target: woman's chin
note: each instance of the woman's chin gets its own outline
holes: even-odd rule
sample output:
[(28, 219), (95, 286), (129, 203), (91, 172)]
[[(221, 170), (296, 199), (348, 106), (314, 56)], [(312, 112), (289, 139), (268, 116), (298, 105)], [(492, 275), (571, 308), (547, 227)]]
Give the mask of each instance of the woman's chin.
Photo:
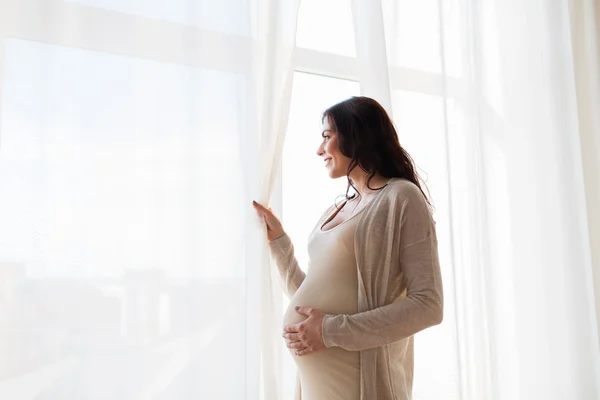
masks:
[(345, 176), (345, 174), (340, 173), (332, 169), (328, 171), (328, 174), (331, 179), (338, 179)]

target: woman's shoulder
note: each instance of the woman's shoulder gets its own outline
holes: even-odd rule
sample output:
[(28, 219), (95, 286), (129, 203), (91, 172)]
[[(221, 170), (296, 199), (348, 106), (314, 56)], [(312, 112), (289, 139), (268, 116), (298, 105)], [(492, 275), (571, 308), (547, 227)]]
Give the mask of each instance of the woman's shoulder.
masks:
[(424, 193), (418, 185), (406, 179), (393, 179), (389, 184), (387, 195), (387, 206), (381, 203), (382, 209), (388, 209), (394, 212), (400, 211), (401, 214), (407, 214), (428, 219), (433, 219), (433, 208)]
[(419, 186), (408, 180), (400, 178), (393, 178), (379, 197), (377, 202), (370, 209), (365, 218), (374, 221), (384, 221), (388, 223), (393, 220), (403, 220), (405, 215), (409, 214), (414, 217), (423, 218), (431, 218), (432, 216), (430, 208), (426, 198)]
[(389, 198), (405, 200), (405, 199), (419, 201), (424, 201), (425, 199), (423, 194), (420, 188), (414, 183), (406, 179), (400, 178), (392, 178), (392, 180), (388, 183), (388, 187), (382, 195), (385, 197)]

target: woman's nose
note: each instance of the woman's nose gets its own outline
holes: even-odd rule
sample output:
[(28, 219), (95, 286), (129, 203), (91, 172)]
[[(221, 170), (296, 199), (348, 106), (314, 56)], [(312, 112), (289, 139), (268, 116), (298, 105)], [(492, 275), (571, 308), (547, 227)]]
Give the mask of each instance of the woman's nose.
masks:
[(324, 152), (323, 147), (324, 146), (320, 145), (317, 150), (316, 154), (319, 156), (321, 156)]

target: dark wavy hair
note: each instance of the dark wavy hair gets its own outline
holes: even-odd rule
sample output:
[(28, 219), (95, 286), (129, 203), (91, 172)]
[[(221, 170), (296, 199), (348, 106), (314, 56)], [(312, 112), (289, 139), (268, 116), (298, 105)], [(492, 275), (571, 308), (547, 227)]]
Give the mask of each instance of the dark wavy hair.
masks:
[(377, 172), (385, 178), (400, 178), (408, 180), (415, 184), (421, 191), (430, 207), (433, 208), (429, 199), (422, 187), (426, 187), (416, 170), (415, 163), (409, 154), (400, 144), (395, 126), (384, 108), (374, 99), (367, 97), (352, 97), (325, 110), (322, 116), (322, 123), (327, 118), (330, 124), (337, 133), (340, 152), (351, 160), (346, 173), (348, 184), (345, 196), (347, 200), (354, 199), (357, 195), (347, 196), (351, 186), (359, 194), (350, 177), (351, 171), (358, 166), (368, 173), (367, 187), (372, 190), (379, 190), (383, 188), (370, 188), (370, 182)]

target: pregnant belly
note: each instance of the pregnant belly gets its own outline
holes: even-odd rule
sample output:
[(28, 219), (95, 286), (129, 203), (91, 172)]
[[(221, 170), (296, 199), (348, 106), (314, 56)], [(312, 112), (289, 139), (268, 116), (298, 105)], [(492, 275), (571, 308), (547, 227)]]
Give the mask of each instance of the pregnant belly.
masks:
[[(347, 400), (358, 399), (360, 391), (359, 367), (360, 365), (359, 352), (348, 351), (339, 347), (331, 347), (303, 356), (295, 356), (295, 349), (288, 350), (296, 365), (300, 374), (303, 396), (303, 400), (339, 399)], [(348, 305), (341, 308), (335, 304), (327, 304), (327, 298), (320, 297), (324, 302), (314, 297), (307, 299), (303, 297), (303, 292), (299, 291), (291, 300), (283, 319), (283, 327), (305, 321), (307, 317), (296, 312), (294, 306), (312, 307), (318, 309), (326, 314), (336, 314), (343, 313), (343, 308), (348, 309)]]

